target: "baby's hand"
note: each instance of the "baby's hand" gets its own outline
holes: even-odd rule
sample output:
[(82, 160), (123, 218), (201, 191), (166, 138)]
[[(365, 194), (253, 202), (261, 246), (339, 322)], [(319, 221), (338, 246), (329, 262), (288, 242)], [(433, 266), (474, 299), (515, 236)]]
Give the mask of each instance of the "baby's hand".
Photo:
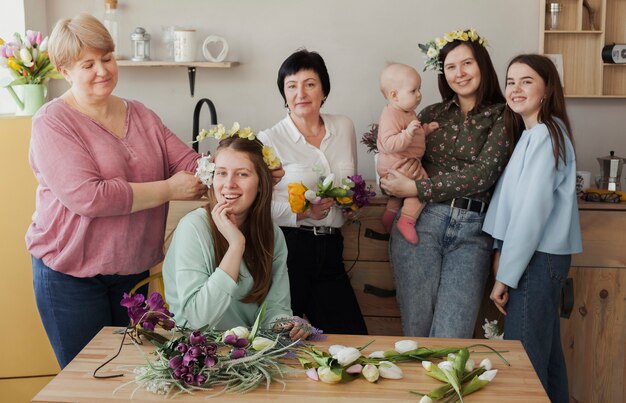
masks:
[(422, 125), (423, 129), (424, 129), (424, 133), (426, 136), (429, 135), (438, 129), (439, 129), (439, 124), (436, 122), (429, 122), (431, 123), (426, 123)]
[(414, 136), (422, 133), (423, 129), (421, 124), (418, 120), (414, 120), (409, 123), (409, 124), (406, 129), (408, 133), (412, 136)]

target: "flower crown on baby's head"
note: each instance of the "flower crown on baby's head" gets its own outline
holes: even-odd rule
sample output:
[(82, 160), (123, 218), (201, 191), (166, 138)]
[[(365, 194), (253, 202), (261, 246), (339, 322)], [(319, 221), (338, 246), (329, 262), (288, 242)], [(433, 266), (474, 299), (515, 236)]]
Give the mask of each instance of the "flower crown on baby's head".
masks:
[(443, 39), (438, 37), (425, 44), (418, 44), (419, 48), (426, 56), (426, 60), (423, 71), (433, 70), (434, 71), (441, 71), (441, 62), (439, 59), (439, 55), (442, 48), (447, 44), (455, 41), (456, 40), (466, 42), (477, 42), (485, 48), (487, 45), (487, 41), (484, 37), (480, 37), (476, 31), (472, 28), (465, 30), (461, 30), (451, 31), (443, 35)]
[[(271, 171), (280, 167), (281, 163), (280, 159), (276, 156), (272, 147), (264, 145), (256, 136), (250, 127), (240, 128), (239, 122), (235, 122), (230, 130), (226, 130), (224, 126), (220, 124), (209, 130), (203, 129), (197, 136), (198, 143), (208, 137), (214, 138), (221, 141), (226, 138), (237, 136), (243, 138), (259, 143), (262, 147), (263, 160)], [(196, 175), (206, 186), (211, 187), (215, 170), (215, 166), (210, 155), (200, 157), (197, 163)]]

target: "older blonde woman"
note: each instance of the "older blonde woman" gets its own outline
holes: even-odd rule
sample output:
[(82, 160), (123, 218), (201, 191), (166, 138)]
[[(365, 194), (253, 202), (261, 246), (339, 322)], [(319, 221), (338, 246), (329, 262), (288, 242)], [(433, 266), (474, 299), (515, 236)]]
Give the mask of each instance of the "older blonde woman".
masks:
[(162, 123), (156, 114), (140, 103), (112, 95), (118, 81), (118, 68), (113, 56), (114, 44), (106, 28), (92, 15), (81, 15), (58, 21), (50, 37), (49, 54), (53, 63), (70, 85), (69, 90), (43, 107), (34, 117), (29, 159), (38, 182), (36, 211), (26, 236), (27, 247), (32, 256), (34, 287), (39, 312), (60, 366), (64, 368), (103, 326), (128, 324), (126, 309), (119, 305), (123, 293), (147, 275), (149, 269), (163, 259), (163, 237), (169, 200), (198, 198), (208, 190), (193, 174), (198, 156)]

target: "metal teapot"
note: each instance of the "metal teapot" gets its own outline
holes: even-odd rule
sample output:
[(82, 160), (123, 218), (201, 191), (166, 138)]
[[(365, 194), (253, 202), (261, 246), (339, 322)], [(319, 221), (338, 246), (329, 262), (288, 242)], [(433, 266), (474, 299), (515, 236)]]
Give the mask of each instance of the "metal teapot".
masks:
[(621, 173), (625, 159), (621, 157), (617, 157), (614, 155), (614, 151), (610, 151), (610, 155), (608, 156), (597, 158), (601, 170), (600, 179), (598, 184), (598, 188), (613, 191), (617, 191), (621, 190)]

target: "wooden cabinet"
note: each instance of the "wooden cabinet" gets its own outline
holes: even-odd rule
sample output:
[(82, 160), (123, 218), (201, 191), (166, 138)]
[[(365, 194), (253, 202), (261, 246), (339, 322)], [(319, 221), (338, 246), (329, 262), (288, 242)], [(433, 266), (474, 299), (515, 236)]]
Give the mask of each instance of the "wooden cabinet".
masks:
[[(626, 43), (626, 0), (553, 0), (561, 4), (558, 29), (552, 31), (546, 27), (547, 16), (546, 5), (554, 1), (540, 0), (540, 38), (539, 53), (562, 55), (565, 97), (580, 98), (607, 97), (626, 98), (626, 64), (607, 64), (602, 61), (601, 52), (605, 45), (615, 43)], [(591, 8), (585, 7), (586, 3)]]
[(395, 297), (395, 288), (393, 274), (389, 264), (388, 243), (381, 219), (386, 205), (376, 202), (371, 206), (361, 209), (357, 221), (347, 222), (342, 228), (342, 233), (344, 237), (344, 262), (368, 329), (368, 333), (372, 335), (402, 335), (399, 309)]
[(623, 402), (626, 398), (624, 383), (626, 375), (626, 261), (626, 230), (626, 208), (623, 204), (611, 205), (604, 203), (580, 203), (580, 215), (584, 252), (573, 256), (569, 278), (571, 279), (574, 299), (571, 313), (568, 319), (561, 319), (562, 342), (567, 366), (571, 402)]

